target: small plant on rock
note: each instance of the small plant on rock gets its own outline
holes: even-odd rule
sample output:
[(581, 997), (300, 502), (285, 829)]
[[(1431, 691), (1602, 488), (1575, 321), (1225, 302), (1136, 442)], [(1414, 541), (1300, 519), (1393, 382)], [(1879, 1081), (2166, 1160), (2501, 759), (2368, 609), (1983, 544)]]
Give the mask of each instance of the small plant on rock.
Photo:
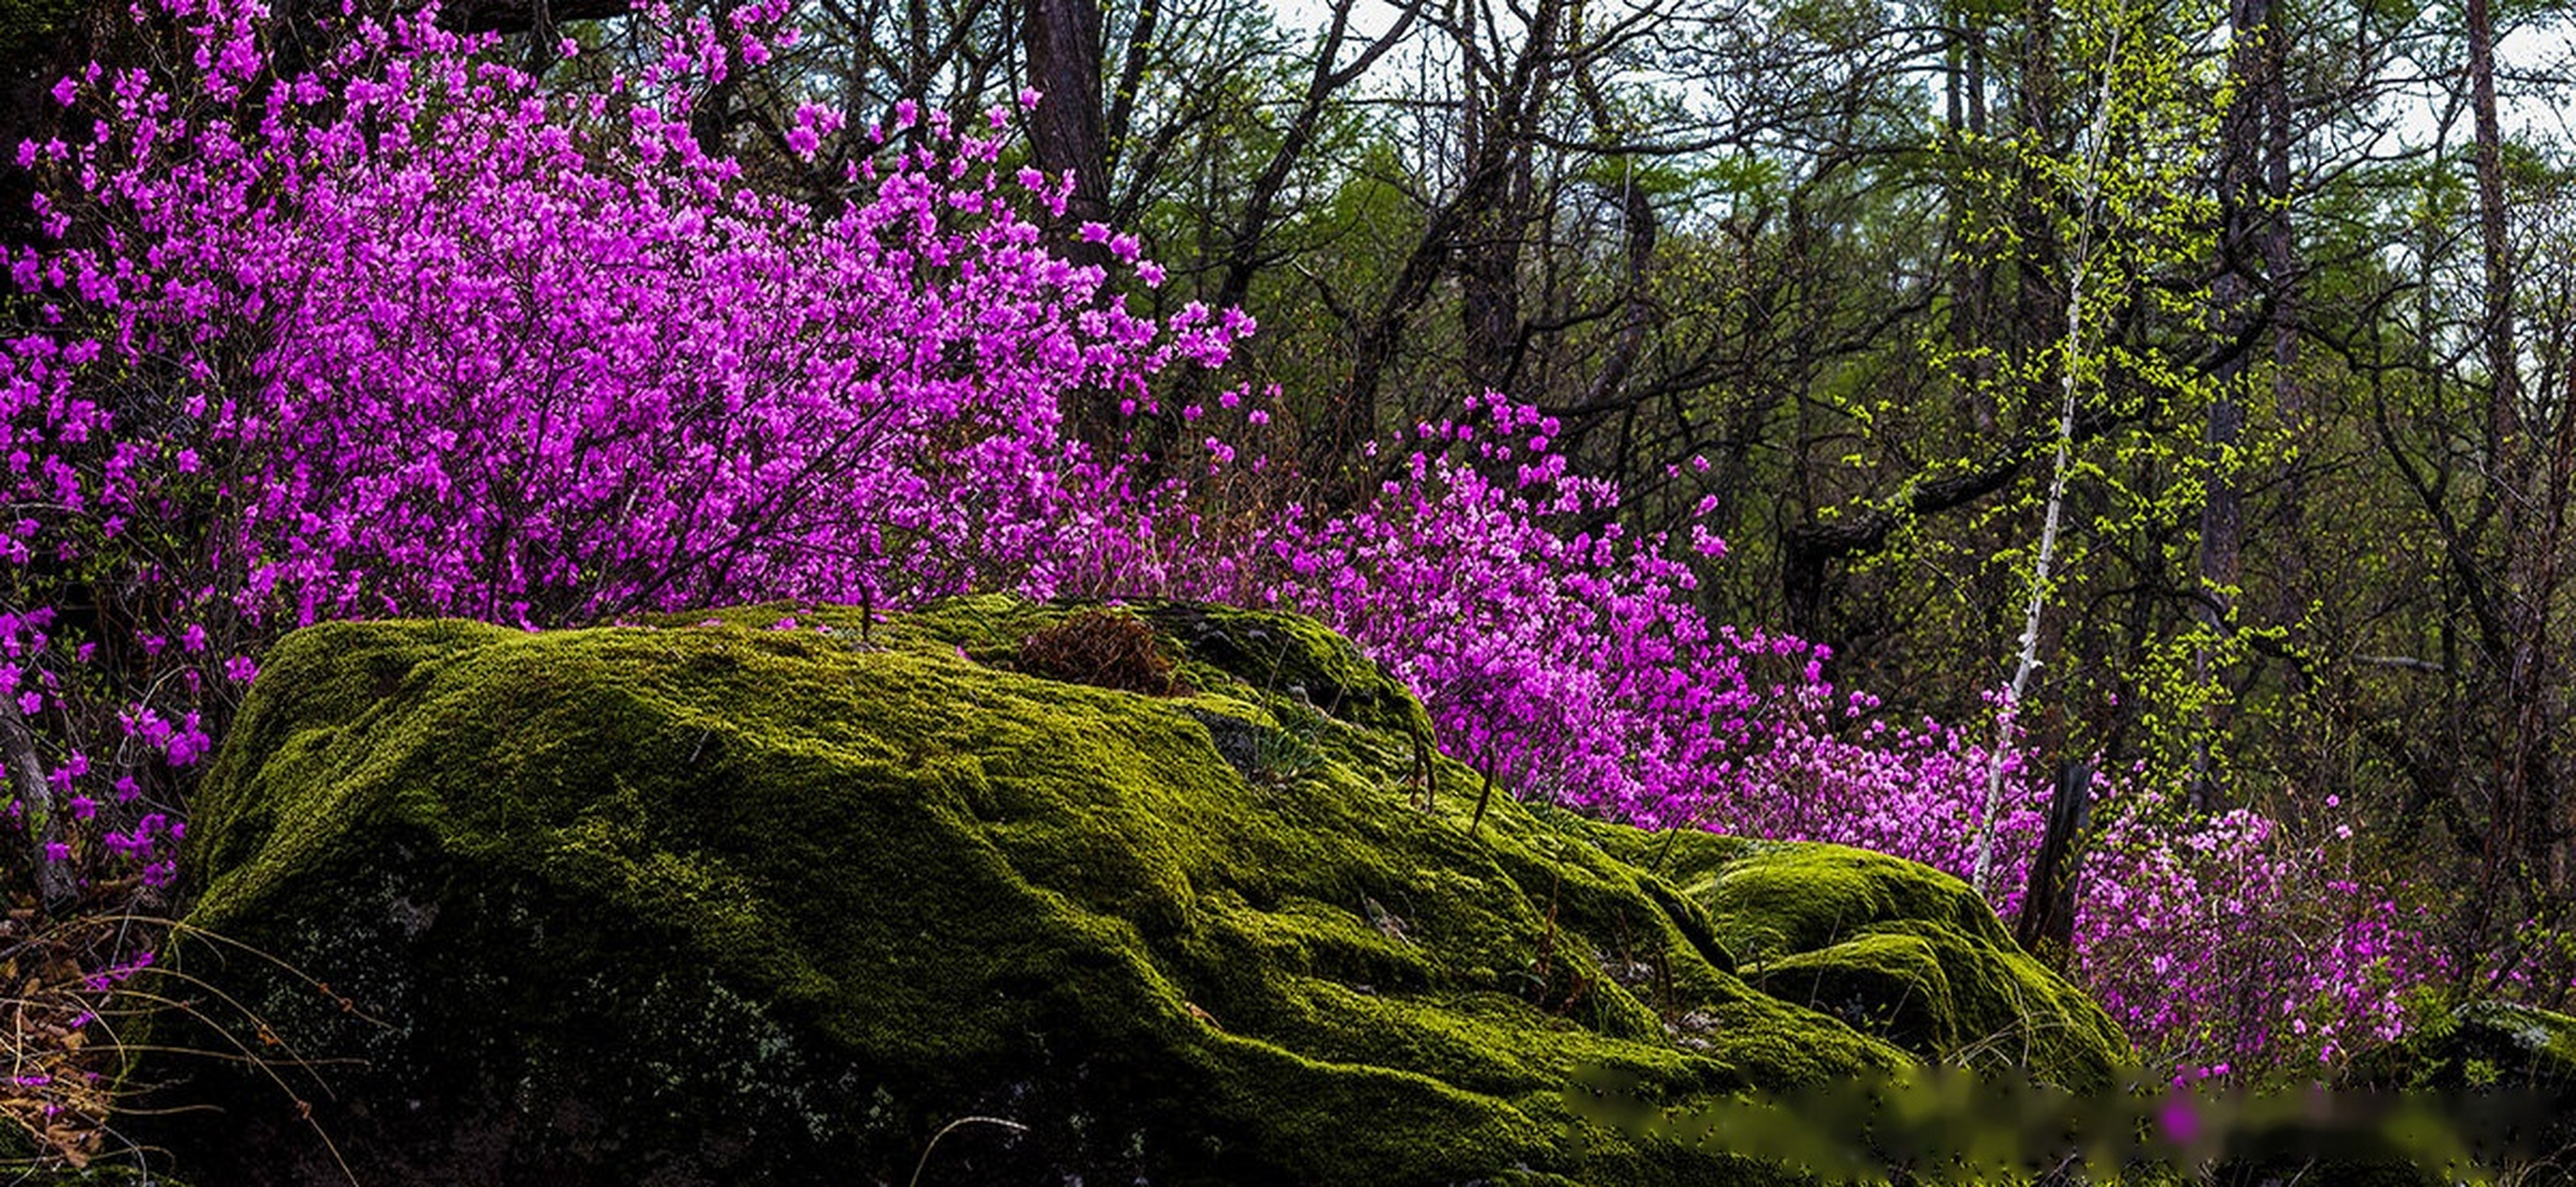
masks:
[(1023, 672), (1049, 679), (1156, 696), (1180, 695), (1188, 690), (1176, 676), (1174, 666), (1147, 625), (1132, 616), (1098, 609), (1081, 610), (1058, 624), (1035, 631), (1022, 641), (1015, 664)]

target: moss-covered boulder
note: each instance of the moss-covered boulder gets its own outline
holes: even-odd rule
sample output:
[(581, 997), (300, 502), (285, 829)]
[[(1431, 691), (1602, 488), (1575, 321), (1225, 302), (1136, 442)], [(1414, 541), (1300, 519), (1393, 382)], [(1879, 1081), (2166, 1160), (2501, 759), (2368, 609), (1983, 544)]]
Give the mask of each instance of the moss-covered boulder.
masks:
[(774, 606), (542, 635), (450, 621), (328, 625), (280, 643), (199, 796), (187, 877), (200, 891), (174, 961), (199, 1008), (165, 1025), (179, 1044), (255, 1056), (148, 1063), (161, 1103), (218, 1106), (161, 1120), (149, 1132), (201, 1181), (468, 1183), (1163, 1183), (1772, 1182), (1790, 1171), (1581, 1123), (1568, 1098), (1578, 1074), (1610, 1074), (1668, 1108), (1936, 1060), (2019, 1063), (2044, 1080), (2097, 1087), (2128, 1047), (2100, 1012), (2026, 958), (1955, 879), (1845, 849), (1657, 835), (1497, 801), (1469, 835), (1479, 780), (1430, 750), (1422, 707), (1343, 640), (1297, 617), (1168, 604), (1116, 610), (1151, 624), (1172, 665), (1168, 697), (1065, 683), (1024, 668), (1024, 641), (1068, 624), (1070, 609), (982, 597), (871, 625), (850, 609)]
[(2370, 1052), (2356, 1062), (2350, 1078), (2375, 1087), (2415, 1091), (2466, 1092), (2493, 1089), (2519, 1089), (2576, 1099), (2576, 1017), (2504, 1001), (2478, 1001), (2419, 1018), (2416, 1029), (2401, 1042)]
[(1604, 828), (1612, 850), (1658, 873), (1711, 913), (1723, 942), (1739, 957), (1738, 976), (1772, 996), (1827, 1013), (1924, 1058), (1975, 1067), (2036, 1069), (2058, 1086), (2089, 1092), (2107, 1090), (2130, 1057), (2126, 1039), (2092, 1001), (2020, 949), (1984, 901), (1959, 880), (1924, 866), (1864, 850), (1816, 844), (1765, 844), (1698, 832), (1651, 836), (1629, 829)]
[[(2342, 1073), (2345, 1087), (2410, 1097), (2462, 1125), (2458, 1136), (2477, 1159), (2512, 1182), (2566, 1182), (2576, 1164), (2576, 1017), (2508, 1002), (2492, 1000), (2417, 1012), (2414, 1029), (2401, 1040), (2362, 1053)], [(2415, 1167), (2399, 1156), (2330, 1167), (2345, 1181), (2364, 1187), (2431, 1187), (2458, 1177)]]

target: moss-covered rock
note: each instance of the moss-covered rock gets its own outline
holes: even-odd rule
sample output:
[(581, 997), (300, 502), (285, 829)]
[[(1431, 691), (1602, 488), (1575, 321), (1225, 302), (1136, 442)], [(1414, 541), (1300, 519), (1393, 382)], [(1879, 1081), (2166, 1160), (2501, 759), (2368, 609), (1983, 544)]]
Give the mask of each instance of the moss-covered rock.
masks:
[(1616, 852), (1662, 875), (1713, 916), (1719, 937), (1740, 957), (1739, 976), (1772, 995), (1826, 1012), (1928, 1060), (1985, 1068), (2039, 1068), (2057, 1085), (2086, 1093), (2108, 1089), (2130, 1058), (2126, 1038), (2090, 1000), (2016, 945), (1987, 905), (1963, 882), (1938, 870), (1867, 851), (1831, 845), (1770, 843), (1698, 833), (1647, 836), (1631, 830), (1609, 830)]
[(2464, 1092), (2491, 1089), (2520, 1089), (2576, 1097), (2576, 1017), (2508, 1002), (2491, 1000), (2471, 1003), (2421, 1018), (2415, 1031), (2401, 1042), (2369, 1053), (2356, 1062), (2351, 1078), (2376, 1087), (2422, 1091)]
[(846, 609), (771, 606), (542, 636), (458, 622), (323, 625), (280, 643), (200, 794), (187, 874), (200, 893), (176, 962), (209, 1017), (225, 1016), (259, 1062), (165, 1060), (144, 1069), (174, 1103), (221, 1104), (152, 1131), (203, 1181), (366, 1182), (843, 1183), (934, 1183), (1780, 1182), (1790, 1172), (1577, 1123), (1567, 1096), (1579, 1070), (1604, 1070), (1665, 1106), (1836, 1080), (1921, 1059), (2022, 1060), (2040, 1078), (2087, 1087), (2128, 1049), (2099, 1011), (2027, 960), (1955, 880), (1849, 850), (1653, 835), (1499, 801), (1472, 838), (1473, 773), (1428, 751), (1421, 705), (1342, 639), (1296, 617), (1177, 605), (1130, 607), (1170, 646), (1186, 696), (1157, 697), (1054, 682), (1011, 669), (1020, 643), (1067, 609), (982, 597), (875, 624)]
[[(2565, 1182), (2576, 1164), (2576, 1017), (2502, 1001), (2478, 1001), (2448, 1009), (2419, 1011), (2413, 1031), (2399, 1041), (2364, 1052), (2344, 1070), (2344, 1086), (2413, 1096), (2463, 1124), (2471, 1151), (2516, 1182)], [(2331, 1166), (2338, 1179), (2362, 1187), (2414, 1187), (2451, 1181), (2452, 1177), (2416, 1168), (2400, 1157)]]

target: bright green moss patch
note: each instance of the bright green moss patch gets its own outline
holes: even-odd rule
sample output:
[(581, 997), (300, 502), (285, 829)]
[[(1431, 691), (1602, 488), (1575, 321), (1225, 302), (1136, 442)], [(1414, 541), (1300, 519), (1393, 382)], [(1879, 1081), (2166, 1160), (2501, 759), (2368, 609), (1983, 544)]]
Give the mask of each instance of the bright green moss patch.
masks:
[(1927, 1060), (1985, 1068), (2022, 1067), (2062, 1087), (2085, 1091), (2103, 1088), (2134, 1056), (2125, 1038), (2096, 1005), (2013, 944), (1994, 914), (1964, 883), (1937, 870), (1878, 854), (1838, 846), (1761, 842), (1703, 834), (1654, 835), (1600, 826), (1607, 848), (1656, 869), (1710, 914), (1718, 938), (1741, 960), (1740, 975), (1767, 992), (1835, 1016)]
[[(2012, 1034), (2068, 1032), (2066, 1043), (1989, 1044), (2054, 1079), (2083, 1080), (2123, 1045), (2098, 1015), (1920, 868), (1823, 847), (1771, 851), (1715, 837), (1665, 839), (1498, 800), (1471, 839), (1475, 776), (1429, 751), (1422, 707), (1342, 639), (1291, 616), (1173, 605), (1131, 607), (1167, 644), (1190, 695), (1156, 697), (1043, 679), (1008, 666), (1022, 643), (1069, 610), (980, 597), (867, 624), (853, 608), (766, 606), (545, 636), (452, 623), (343, 624), (300, 632), (279, 645), (200, 797), (190, 880), (203, 891), (190, 922), (276, 954), (332, 992), (212, 946), (182, 949), (184, 969), (244, 1003), (305, 1059), (342, 1061), (287, 1075), (363, 1180), (679, 1183), (904, 1181), (934, 1132), (962, 1115), (1015, 1121), (954, 1131), (936, 1151), (939, 1181), (1220, 1183), (1763, 1182), (1791, 1175), (1573, 1122), (1564, 1095), (1579, 1068), (1613, 1068), (1672, 1108), (1747, 1090), (1828, 1082)], [(175, 1098), (227, 1101), (229, 1115), (167, 1123), (161, 1137), (204, 1175), (337, 1181), (280, 1091), (231, 1066), (172, 1062)]]

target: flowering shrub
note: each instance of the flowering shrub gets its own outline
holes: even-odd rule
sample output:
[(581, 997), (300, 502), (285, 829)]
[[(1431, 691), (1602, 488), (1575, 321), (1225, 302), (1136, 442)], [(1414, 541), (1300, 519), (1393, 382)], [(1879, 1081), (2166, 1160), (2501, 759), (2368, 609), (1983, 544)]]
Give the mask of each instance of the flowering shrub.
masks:
[[(1445, 747), (1526, 793), (1648, 826), (1703, 825), (1751, 835), (1827, 839), (1868, 845), (1962, 872), (1984, 752), (1934, 722), (1912, 730), (1867, 720), (1874, 698), (1840, 693), (1821, 676), (1826, 650), (1790, 637), (1709, 625), (1696, 605), (1694, 573), (1659, 537), (1632, 538), (1615, 519), (1620, 493), (1608, 483), (1573, 475), (1549, 443), (1557, 426), (1536, 410), (1491, 395), (1474, 409), (1477, 421), (1420, 426), (1403, 474), (1363, 508), (1329, 517), (1290, 513), (1253, 529), (1252, 548), (1208, 549), (1212, 557), (1258, 556), (1260, 566), (1226, 563), (1190, 593), (1293, 607), (1321, 618), (1379, 656), (1424, 697)], [(2003, 829), (2025, 861), (2038, 836), (2038, 807), (2024, 789)], [(1724, 544), (1694, 524), (1691, 547), (1702, 556), (1722, 556)]]
[[(263, 632), (328, 615), (454, 612), (531, 626), (606, 619), (630, 610), (791, 595), (883, 602), (1018, 578), (1082, 483), (1114, 481), (1061, 432), (1059, 399), (1074, 389), (1143, 393), (1147, 377), (1176, 361), (1221, 362), (1239, 322), (1193, 307), (1160, 326), (1103, 297), (1106, 275), (1051, 258), (1019, 202), (1064, 202), (1059, 185), (997, 167), (1005, 112), (980, 136), (931, 115), (913, 150), (851, 167), (852, 201), (832, 219), (743, 187), (733, 161), (705, 157), (688, 133), (688, 90), (725, 69), (702, 21), (680, 31), (655, 70), (587, 94), (555, 94), (419, 11), (385, 24), (354, 20), (314, 72), (288, 79), (269, 72), (257, 4), (171, 0), (195, 68), (85, 72), (54, 95), (97, 121), (88, 140), (22, 146), (19, 159), (57, 182), (42, 212), (62, 248), (10, 261), (31, 316), (0, 349), (0, 419), (10, 460), (0, 686), (45, 743), (46, 791), (14, 802), (40, 819), (38, 867), (135, 865), (165, 881), (175, 800), (141, 795), (199, 759)], [(734, 36), (763, 36), (781, 5), (738, 10)], [(48, 810), (59, 803), (89, 827), (64, 831)], [(807, 109), (804, 146), (835, 117)], [(1133, 241), (1094, 231), (1133, 264)], [(907, 107), (878, 138), (922, 119)]]
[(2150, 1066), (2182, 1069), (2195, 1076), (2254, 1078), (2309, 1075), (2351, 1051), (2399, 1037), (2406, 1023), (2399, 1004), (2407, 989), (2447, 978), (2447, 963), (2409, 912), (2363, 883), (2351, 865), (2349, 848), (2298, 842), (2274, 820), (2243, 809), (2197, 820), (2177, 814), (2162, 796), (2142, 791), (2116, 795), (2107, 783), (2099, 788), (2115, 812), (2092, 851), (2076, 922), (2077, 977), (2137, 1040)]

